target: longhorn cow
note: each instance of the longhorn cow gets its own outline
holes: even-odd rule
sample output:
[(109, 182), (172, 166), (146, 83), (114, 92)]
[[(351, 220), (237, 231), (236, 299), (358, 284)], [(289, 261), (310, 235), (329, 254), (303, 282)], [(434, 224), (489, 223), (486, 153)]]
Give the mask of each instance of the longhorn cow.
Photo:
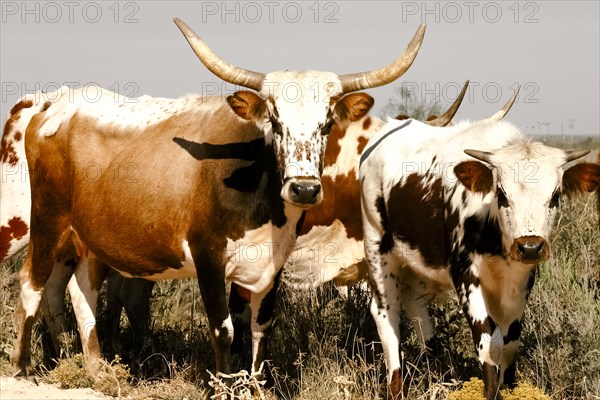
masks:
[(384, 350), (390, 398), (399, 398), (404, 391), (399, 358), (399, 329), (400, 307), (404, 306), (407, 316), (411, 319), (423, 346), (433, 344), (433, 330), (426, 307), (428, 301), (441, 292), (454, 288), (471, 329), (477, 355), (483, 371), (486, 399), (500, 399), (499, 388), (501, 383), (514, 384), (522, 316), (527, 298), (534, 283), (536, 266), (550, 256), (549, 239), (556, 219), (559, 200), (566, 194), (595, 190), (600, 180), (600, 166), (586, 162), (565, 169), (566, 163), (585, 155), (588, 151), (564, 151), (528, 141), (514, 125), (501, 121), (461, 122), (452, 127), (436, 128), (411, 119), (390, 122), (369, 140), (361, 157), (360, 176), (365, 249), (372, 293), (371, 309)]
[[(374, 103), (372, 98), (358, 90), (384, 85), (398, 78), (410, 67), (420, 47), (425, 28), (422, 24), (406, 49), (392, 64), (375, 71), (339, 76), (333, 73), (309, 71), (260, 73), (241, 69), (221, 60), (185, 23), (174, 20), (199, 58), (208, 69), (227, 82), (257, 91), (239, 91), (226, 98), (193, 96), (176, 99), (143, 97), (131, 104), (124, 100), (114, 103), (112, 94), (99, 88), (102, 101), (88, 105), (79, 91), (49, 104), (36, 104), (26, 96), (14, 109), (8, 120), (26, 122), (26, 151), (31, 180), (31, 222), (28, 253), (20, 274), (20, 294), (17, 310), (18, 337), (13, 362), (25, 377), (30, 373), (30, 342), (32, 325), (46, 284), (58, 261), (73, 256), (74, 249), (80, 257), (69, 285), (86, 360), (92, 361), (101, 357), (95, 327), (96, 298), (107, 265), (127, 276), (157, 280), (197, 276), (210, 327), (210, 336), (216, 355), (217, 371), (229, 372), (232, 323), (226, 302), (225, 281), (232, 281), (250, 292), (252, 341), (252, 370), (257, 370), (263, 358), (264, 341), (271, 323), (273, 303), (282, 267), (292, 249), (306, 209), (319, 204), (323, 198), (321, 179), (327, 138), (334, 123), (342, 127), (363, 117)], [(282, 92), (289, 83), (300, 88), (300, 98), (291, 103)], [(258, 246), (260, 255), (250, 261), (241, 253), (250, 244)], [(124, 177), (112, 173), (116, 166), (131, 168)], [(102, 173), (91, 178), (88, 169), (91, 164)]]
[[(341, 129), (337, 123), (332, 126), (324, 159), (324, 171), (321, 181), (323, 191), (328, 194), (321, 203), (307, 210), (294, 251), (286, 263), (283, 278), (294, 287), (301, 288), (322, 283), (332, 279), (338, 283), (346, 285), (357, 282), (366, 277), (360, 213), (359, 196), (360, 187), (357, 172), (359, 156), (368, 138), (385, 123), (377, 118), (367, 115)], [(153, 282), (141, 280), (129, 280), (117, 274), (109, 274), (107, 292), (108, 297), (107, 314), (108, 325), (113, 337), (117, 337), (121, 311), (124, 306), (136, 334), (141, 337), (149, 328), (149, 303)], [(229, 306), (233, 319), (235, 331), (233, 349), (241, 350), (242, 333), (247, 322), (248, 291), (233, 283)], [(439, 117), (429, 118), (429, 125), (444, 126), (451, 122), (465, 95), (468, 85), (467, 81), (453, 104)], [(127, 296), (131, 291), (135, 291), (136, 296)], [(361, 265), (356, 272), (353, 267), (357, 264)]]

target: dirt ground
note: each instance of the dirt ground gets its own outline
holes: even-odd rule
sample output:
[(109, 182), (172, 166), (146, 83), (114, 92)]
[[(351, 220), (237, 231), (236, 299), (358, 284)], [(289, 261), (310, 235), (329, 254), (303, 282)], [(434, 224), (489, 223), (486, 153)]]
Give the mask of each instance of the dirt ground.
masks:
[(19, 380), (9, 377), (2, 376), (0, 379), (0, 400), (35, 400), (42, 399), (65, 400), (96, 400), (100, 399), (104, 400), (113, 399), (113, 398), (102, 394), (91, 389), (61, 389), (54, 385), (48, 384), (38, 381), (39, 385), (37, 385), (33, 382), (24, 380)]

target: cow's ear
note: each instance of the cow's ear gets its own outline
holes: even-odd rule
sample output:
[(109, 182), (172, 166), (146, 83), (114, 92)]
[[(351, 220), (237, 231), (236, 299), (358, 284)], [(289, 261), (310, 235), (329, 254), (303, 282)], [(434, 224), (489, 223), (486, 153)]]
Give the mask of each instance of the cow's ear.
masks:
[(599, 188), (600, 182), (600, 166), (592, 163), (581, 163), (573, 166), (566, 170), (563, 175), (562, 186), (562, 191), (568, 195), (571, 195), (584, 192), (591, 192)]
[(372, 107), (374, 103), (374, 99), (366, 93), (359, 92), (357, 93), (351, 93), (338, 100), (335, 106), (334, 111), (337, 123), (344, 127), (349, 122), (355, 122), (365, 116)]
[(468, 190), (485, 194), (491, 192), (493, 185), (493, 175), (492, 170), (482, 163), (477, 161), (464, 161), (455, 166), (454, 172), (458, 179)]
[(231, 108), (237, 115), (246, 120), (258, 120), (262, 119), (267, 111), (267, 107), (265, 101), (259, 97), (256, 93), (244, 90), (242, 91), (238, 91), (227, 97), (227, 101)]

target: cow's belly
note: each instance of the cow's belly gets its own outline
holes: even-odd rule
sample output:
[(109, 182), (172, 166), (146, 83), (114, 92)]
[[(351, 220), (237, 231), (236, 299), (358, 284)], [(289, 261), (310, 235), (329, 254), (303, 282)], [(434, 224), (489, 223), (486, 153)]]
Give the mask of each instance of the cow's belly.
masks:
[[(294, 244), (295, 235), (293, 230), (278, 228), (269, 223), (254, 230), (248, 231), (243, 238), (236, 240), (228, 239), (224, 255), (225, 263), (225, 277), (227, 281), (233, 282), (255, 293), (262, 292), (271, 288), (276, 275), (281, 269)], [(196, 267), (188, 244), (185, 240), (182, 246), (185, 256), (180, 268), (167, 268), (163, 271), (143, 277), (150, 280), (175, 279), (182, 279), (196, 276)], [(120, 272), (126, 276), (133, 276), (126, 273)], [(200, 264), (200, 274), (202, 273)]]
[[(172, 268), (166, 267), (163, 271), (145, 276), (140, 276), (143, 278), (154, 281), (169, 279), (183, 279), (195, 277), (197, 276), (197, 271), (193, 260), (188, 242), (185, 239), (182, 243), (182, 247), (185, 257), (181, 262), (181, 268)], [(132, 278), (139, 278), (139, 275), (133, 275), (123, 271), (118, 271), (124, 276)]]
[(406, 244), (397, 242), (394, 248), (394, 254), (401, 262), (403, 264), (408, 267), (425, 282), (428, 281), (427, 284), (433, 288), (432, 291), (449, 290), (453, 289), (453, 284), (450, 272), (450, 267), (447, 265), (434, 266), (427, 264), (419, 250), (411, 248)]

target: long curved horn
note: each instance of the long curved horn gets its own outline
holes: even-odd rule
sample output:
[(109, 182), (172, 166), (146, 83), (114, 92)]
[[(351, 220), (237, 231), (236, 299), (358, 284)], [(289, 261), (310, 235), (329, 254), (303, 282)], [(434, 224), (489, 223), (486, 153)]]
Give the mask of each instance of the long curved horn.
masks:
[(466, 93), (469, 84), (469, 80), (467, 80), (457, 98), (446, 112), (438, 117), (430, 121), (426, 122), (429, 125), (434, 126), (443, 127), (449, 124), (455, 115), (459, 108)]
[(475, 158), (485, 162), (490, 163), (491, 161), (490, 157), (493, 155), (489, 152), (476, 150), (467, 149), (463, 151), (468, 155)]
[(582, 157), (590, 153), (590, 150), (567, 150), (565, 151), (566, 155), (566, 162), (569, 162)]
[(208, 46), (191, 28), (178, 18), (173, 18), (175, 23), (181, 31), (199, 59), (213, 74), (227, 82), (237, 85), (260, 91), (265, 74), (243, 69), (230, 64), (223, 60), (211, 50)]
[(339, 76), (342, 86), (343, 93), (347, 93), (380, 86), (387, 84), (395, 80), (404, 74), (412, 64), (419, 50), (422, 43), (426, 27), (424, 22), (419, 27), (417, 31), (405, 50), (393, 62), (386, 66), (377, 70), (351, 74), (347, 74)]
[(517, 85), (517, 87), (513, 95), (509, 100), (504, 106), (503, 108), (491, 116), (486, 119), (486, 120), (490, 121), (494, 121), (496, 122), (502, 120), (509, 111), (513, 105), (517, 97), (520, 90), (520, 85)]

